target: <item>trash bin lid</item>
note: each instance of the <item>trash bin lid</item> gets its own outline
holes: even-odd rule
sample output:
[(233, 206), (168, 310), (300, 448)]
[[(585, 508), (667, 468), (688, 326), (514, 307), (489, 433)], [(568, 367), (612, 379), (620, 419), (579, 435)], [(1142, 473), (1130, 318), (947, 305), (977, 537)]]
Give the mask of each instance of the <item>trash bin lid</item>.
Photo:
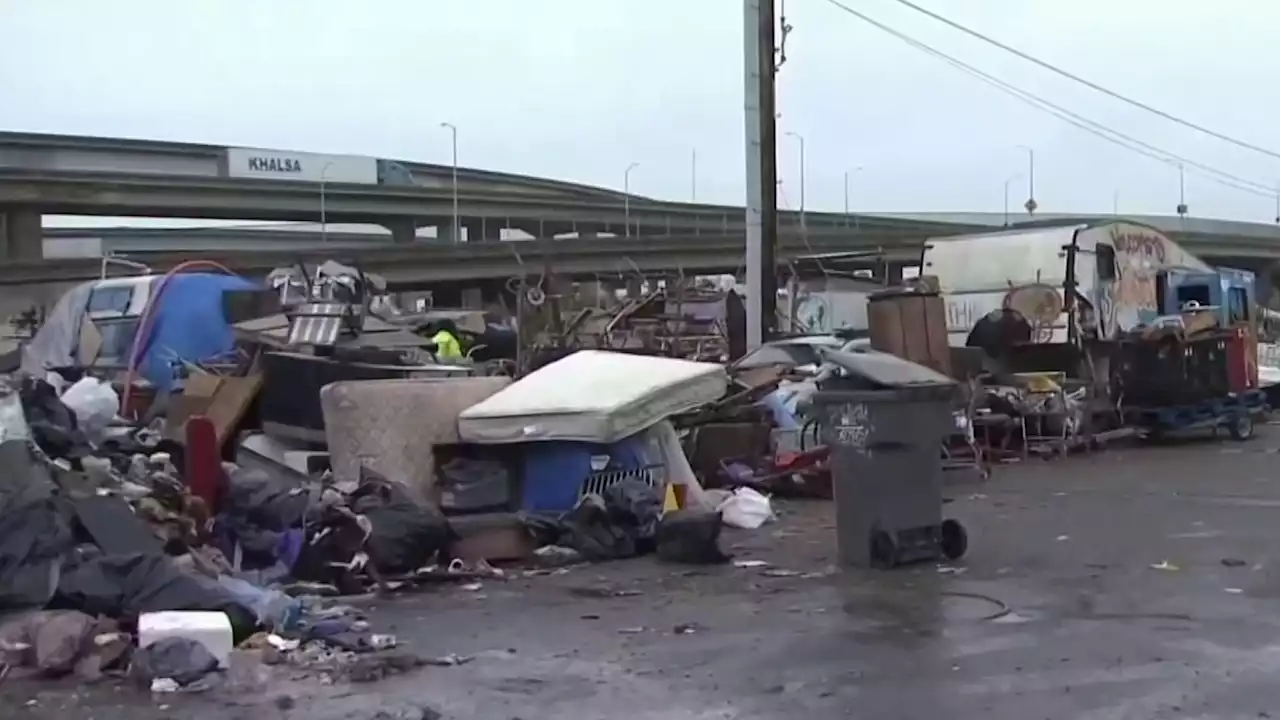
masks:
[(845, 350), (835, 350), (823, 348), (818, 351), (826, 364), (838, 368), (847, 374), (868, 381), (878, 389), (894, 389), (912, 387), (937, 387), (941, 389), (951, 389), (957, 384), (953, 379), (928, 367), (902, 359), (894, 355), (867, 348), (853, 348)]

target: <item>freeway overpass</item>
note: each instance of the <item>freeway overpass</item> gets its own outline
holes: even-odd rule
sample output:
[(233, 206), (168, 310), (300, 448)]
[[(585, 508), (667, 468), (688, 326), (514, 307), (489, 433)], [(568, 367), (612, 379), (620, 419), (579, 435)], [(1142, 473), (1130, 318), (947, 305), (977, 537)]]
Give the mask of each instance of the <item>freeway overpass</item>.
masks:
[[(363, 157), (132, 140), (0, 132), (0, 258), (40, 258), (43, 214), (171, 217), (276, 221), (317, 221), (372, 224), (386, 227), (395, 242), (411, 243), (420, 227), (434, 226), (439, 240), (460, 241), (454, 230), (453, 168)], [(504, 228), (518, 229), (537, 238), (573, 233), (585, 236), (601, 233), (624, 235), (730, 234), (744, 231), (744, 210), (740, 207), (667, 202), (569, 183), (459, 167), (457, 205), (460, 229), (471, 240), (498, 240)], [(868, 231), (910, 228), (922, 234), (955, 232), (954, 224), (810, 212), (804, 222), (813, 231), (856, 225)], [(782, 213), (783, 226), (799, 226), (797, 213)]]
[[(332, 259), (353, 263), (366, 271), (384, 276), (396, 290), (432, 289), (441, 303), (457, 303), (464, 288), (478, 288), (491, 297), (514, 276), (537, 277), (550, 267), (558, 277), (624, 282), (637, 274), (693, 274), (743, 273), (745, 239), (739, 235), (569, 239), (468, 244), (426, 243), (339, 248), (316, 245), (308, 249), (278, 249), (225, 253), (156, 252), (131, 255), (130, 259), (145, 262), (154, 271), (163, 271), (194, 256), (214, 260), (246, 275), (262, 276), (274, 268), (299, 262)], [(49, 306), (74, 283), (98, 278), (103, 270), (102, 258), (87, 257), (41, 260), (19, 260), (0, 263), (0, 318), (38, 304)], [(862, 247), (882, 247), (881, 260), (897, 268), (918, 263), (921, 250), (920, 239), (914, 232), (881, 232), (859, 239)], [(851, 244), (848, 235), (815, 234), (806, 239), (793, 235), (782, 238), (778, 261), (787, 262), (799, 256), (842, 251)], [(109, 275), (130, 274), (129, 269), (107, 266)]]
[[(0, 132), (0, 255), (1, 265), (43, 256), (43, 214), (121, 215), (314, 222), (323, 215), (328, 222), (382, 225), (394, 245), (420, 247), (417, 229), (434, 225), (438, 244), (459, 241), (452, 229), (454, 168), (373, 158), (150, 141)], [(639, 252), (646, 260), (694, 269), (700, 261), (719, 268), (739, 262), (717, 254), (733, 243), (740, 259), (744, 216), (742, 207), (658, 201), (578, 184), (458, 167), (458, 213), (471, 249), (448, 250), (477, 262), (489, 256), (477, 240), (499, 240), (507, 227), (540, 238), (573, 233), (585, 242), (557, 248), (562, 258), (588, 252), (586, 243), (601, 233), (658, 237), (660, 250)], [(815, 243), (837, 251), (878, 247), (883, 237), (910, 237), (917, 246), (924, 238), (990, 229), (1004, 224), (1002, 213), (881, 213), (852, 215), (808, 212), (805, 223)], [(1268, 278), (1280, 256), (1280, 227), (1194, 218), (1134, 217), (1163, 230), (1205, 258), (1250, 269)], [(437, 248), (401, 258), (427, 282)], [(240, 241), (269, 238), (276, 248), (310, 242), (239, 232)], [(780, 213), (779, 224), (784, 232), (801, 229), (797, 213)], [(1036, 222), (1077, 221), (1084, 216), (1041, 216)], [(22, 265), (13, 272), (30, 276), (39, 266)], [(618, 257), (616, 244), (603, 252)]]
[[(406, 246), (387, 243), (377, 246), (342, 247), (317, 245), (304, 249), (270, 249), (253, 252), (201, 253), (195, 257), (214, 260), (242, 273), (254, 274), (297, 262), (333, 259), (353, 261), (367, 271), (385, 276), (391, 284), (405, 289), (468, 281), (505, 280), (515, 276), (539, 275), (550, 265), (556, 274), (576, 277), (613, 276), (682, 271), (688, 274), (738, 273), (744, 269), (745, 241), (741, 235), (571, 239), (470, 244), (422, 243)], [(804, 238), (797, 235), (783, 236), (778, 255), (782, 263), (800, 256), (847, 251), (852, 246), (878, 250), (885, 260), (898, 265), (917, 263), (921, 252), (921, 239), (916, 233), (879, 231), (854, 239), (843, 233), (817, 233)], [(23, 261), (0, 263), (0, 286), (18, 286), (36, 283), (80, 281), (99, 277), (102, 265), (100, 257)], [(193, 253), (180, 251), (133, 254), (129, 257), (160, 271), (193, 257)]]
[[(83, 248), (74, 252), (96, 255), (105, 253), (127, 255), (173, 252), (209, 253), (221, 255), (268, 250), (308, 253), (322, 248), (350, 253), (363, 248), (375, 249), (393, 244), (390, 234), (362, 227), (329, 226), (323, 236), (318, 225), (310, 224), (272, 228), (206, 227), (174, 228), (115, 227), (107, 228), (44, 228), (45, 242), (67, 247), (80, 240)], [(1127, 220), (1158, 228), (1199, 256), (1214, 259), (1238, 259), (1253, 265), (1280, 258), (1280, 226), (1230, 221), (1173, 218), (1164, 216), (1123, 216)], [(921, 228), (880, 228), (873, 222), (855, 227), (814, 230), (809, 235), (820, 243), (840, 251), (867, 250), (879, 246), (884, 237), (912, 236), (921, 242), (928, 237), (970, 232), (975, 228), (998, 231), (1002, 226), (1001, 214), (966, 213), (952, 225), (946, 220), (956, 215), (939, 213)], [(1058, 215), (1045, 217), (1033, 223), (1092, 222), (1116, 219), (1111, 217)], [(689, 242), (717, 243), (725, 237), (743, 238), (741, 233), (714, 233), (690, 236)], [(910, 223), (914, 216), (872, 214), (864, 217), (876, 220), (888, 218)], [(436, 246), (430, 238), (418, 238), (420, 245)], [(598, 237), (599, 242), (614, 243), (621, 238)], [(795, 229), (783, 227), (783, 235), (796, 235)], [(467, 244), (481, 252), (480, 244)]]

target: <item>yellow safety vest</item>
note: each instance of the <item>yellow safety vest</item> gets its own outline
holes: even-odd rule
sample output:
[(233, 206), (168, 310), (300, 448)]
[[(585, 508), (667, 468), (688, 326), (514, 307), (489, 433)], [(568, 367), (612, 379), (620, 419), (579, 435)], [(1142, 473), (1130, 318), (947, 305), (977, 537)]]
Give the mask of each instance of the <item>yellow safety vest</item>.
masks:
[(432, 337), (432, 341), (436, 346), (436, 351), (435, 353), (438, 358), (459, 359), (463, 357), (460, 342), (453, 334), (446, 330), (440, 330)]

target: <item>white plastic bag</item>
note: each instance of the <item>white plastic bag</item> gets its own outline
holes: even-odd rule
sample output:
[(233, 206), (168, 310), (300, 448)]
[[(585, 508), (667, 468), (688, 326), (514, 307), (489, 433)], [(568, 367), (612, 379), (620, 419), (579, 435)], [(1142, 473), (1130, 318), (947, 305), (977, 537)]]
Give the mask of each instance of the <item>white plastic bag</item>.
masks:
[(745, 487), (736, 488), (732, 495), (721, 503), (717, 509), (722, 515), (722, 522), (728, 526), (745, 529), (756, 529), (773, 519), (774, 515), (769, 497), (753, 489)]
[(111, 423), (119, 411), (119, 396), (111, 386), (93, 377), (85, 377), (75, 383), (61, 395), (61, 401), (74, 412), (77, 420), (78, 428), (91, 438), (97, 438)]

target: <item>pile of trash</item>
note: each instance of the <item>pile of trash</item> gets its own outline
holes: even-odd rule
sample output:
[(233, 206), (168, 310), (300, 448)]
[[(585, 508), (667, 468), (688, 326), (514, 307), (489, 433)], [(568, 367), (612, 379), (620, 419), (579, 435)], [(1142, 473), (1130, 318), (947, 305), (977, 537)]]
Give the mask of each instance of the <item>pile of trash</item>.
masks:
[(224, 675), (238, 653), (257, 652), (262, 661), (311, 669), (330, 679), (369, 680), (433, 661), (398, 652), (394, 636), (375, 633), (360, 610), (332, 599), (376, 589), (389, 590), (424, 581), (500, 573), (488, 568), (436, 567), (432, 563), (449, 538), (449, 526), (440, 511), (414, 503), (400, 485), (368, 471), (348, 487), (324, 479), (298, 482), (226, 463), (202, 470), (217, 475), (213, 491), (193, 492), (183, 470), (186, 448), (147, 427), (112, 428), (119, 400), (109, 385), (86, 377), (62, 392), (43, 379), (17, 377), (0, 381), (0, 614), (0, 677), (17, 673), (57, 676), (71, 674), (90, 680), (106, 675), (128, 676), (157, 692), (200, 688)]

